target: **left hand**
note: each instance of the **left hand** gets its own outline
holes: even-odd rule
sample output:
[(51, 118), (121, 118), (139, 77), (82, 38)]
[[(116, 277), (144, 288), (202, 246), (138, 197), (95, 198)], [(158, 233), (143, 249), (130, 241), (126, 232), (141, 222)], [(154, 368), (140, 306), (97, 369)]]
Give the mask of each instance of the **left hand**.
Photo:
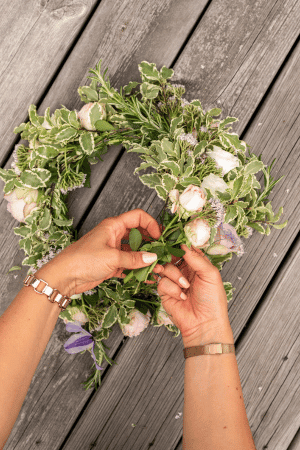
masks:
[[(77, 241), (67, 247), (52, 260), (40, 269), (35, 276), (43, 278), (47, 281), (47, 274), (49, 274), (48, 279), (58, 279), (56, 285), (64, 295), (70, 296), (82, 293), (95, 287), (107, 279), (114, 277), (124, 277), (123, 270), (140, 268), (148, 266), (154, 262), (157, 258), (156, 254), (144, 252), (121, 251), (121, 239), (128, 239), (131, 228), (139, 228), (143, 230), (154, 239), (159, 239), (161, 234), (159, 225), (153, 217), (141, 209), (136, 209), (124, 213), (116, 217), (106, 218), (93, 229)], [(152, 261), (144, 262), (142, 257), (145, 255), (153, 255)], [(154, 269), (155, 273), (161, 270), (161, 265)]]

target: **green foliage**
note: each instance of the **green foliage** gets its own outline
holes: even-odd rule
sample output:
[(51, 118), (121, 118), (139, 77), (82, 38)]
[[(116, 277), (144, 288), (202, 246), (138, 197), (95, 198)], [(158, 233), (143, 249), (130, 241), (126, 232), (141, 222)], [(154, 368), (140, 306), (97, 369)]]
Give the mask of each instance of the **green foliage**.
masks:
[[(191, 213), (179, 209), (175, 215), (166, 211), (172, 207), (170, 192), (177, 188), (179, 196), (189, 185), (201, 187), (204, 178), (213, 175), (222, 179), (224, 186), (205, 188), (206, 202), (203, 208), (193, 216), (205, 220), (211, 228), (209, 246), (214, 243), (221, 209), (226, 222), (233, 226), (240, 237), (249, 237), (252, 229), (269, 236), (272, 227), (279, 230), (285, 227), (288, 221), (277, 224), (283, 212), (282, 206), (275, 215), (268, 197), (277, 182), (269, 173), (275, 161), (267, 168), (259, 157), (247, 150), (249, 146), (231, 131), (231, 125), (239, 119), (231, 117), (220, 120), (221, 109), (215, 107), (205, 113), (199, 100), (188, 102), (183, 98), (185, 87), (169, 82), (175, 72), (164, 66), (159, 70), (154, 63), (144, 61), (139, 64), (141, 82), (132, 81), (118, 91), (111, 86), (106, 70), (101, 72), (101, 60), (89, 74), (90, 84), (79, 87), (78, 92), (83, 102), (92, 104), (88, 112), (89, 129), (85, 129), (80, 115), (64, 106), (50, 114), (50, 108), (46, 109), (43, 115), (39, 115), (35, 105), (29, 107), (29, 120), (14, 129), (28, 145), (18, 145), (14, 153), (15, 162), (11, 169), (0, 169), (0, 177), (5, 183), (4, 194), (12, 194), (17, 187), (23, 191), (38, 190), (37, 206), (14, 231), (20, 238), (19, 244), (26, 256), (22, 263), (34, 270), (52, 258), (54, 254), (76, 240), (77, 234), (72, 226), (73, 220), (68, 218), (67, 192), (82, 186), (89, 187), (90, 165), (102, 160), (101, 156), (106, 153), (110, 145), (123, 144), (128, 152), (138, 153), (142, 163), (133, 173), (152, 168), (152, 173), (139, 174), (140, 181), (155, 192), (165, 203), (161, 216), (164, 229), (159, 240), (150, 239), (145, 242), (138, 229), (132, 229), (128, 238), (132, 251), (145, 251), (157, 254), (157, 261), (147, 267), (124, 271), (126, 278), (106, 280), (89, 295), (85, 293), (71, 302), (89, 318), (85, 326), (92, 334), (95, 341), (95, 353), (99, 365), (104, 360), (112, 364), (103, 341), (108, 338), (112, 326), (117, 323), (122, 327), (130, 322), (129, 313), (136, 308), (145, 315), (149, 309), (154, 319), (161, 304), (154, 285), (144, 281), (155, 281), (153, 270), (157, 264), (166, 264), (185, 255), (180, 244), (192, 245), (185, 235), (184, 227), (191, 219)], [(222, 170), (208, 154), (215, 146), (238, 159), (240, 165), (222, 176)], [(212, 263), (220, 270), (225, 262), (232, 258), (233, 252), (223, 255), (207, 255)], [(100, 374), (97, 370), (86, 382), (85, 388), (100, 385)], [(231, 283), (223, 283), (229, 302), (234, 292)], [(69, 320), (73, 320), (70, 312), (66, 311), (60, 317)], [(259, 172), (263, 174), (264, 182), (262, 187), (256, 176)], [(174, 326), (167, 327), (178, 336), (179, 330)], [(218, 203), (219, 213), (211, 201)], [(15, 265), (11, 270), (19, 269)]]

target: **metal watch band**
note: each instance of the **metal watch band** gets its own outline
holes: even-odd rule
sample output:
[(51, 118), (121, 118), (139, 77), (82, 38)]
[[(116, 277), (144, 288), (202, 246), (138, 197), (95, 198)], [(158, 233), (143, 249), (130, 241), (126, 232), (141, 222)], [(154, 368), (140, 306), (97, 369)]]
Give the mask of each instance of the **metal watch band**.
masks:
[(221, 354), (224, 353), (231, 353), (235, 354), (235, 348), (234, 344), (212, 343), (208, 344), (199, 346), (184, 348), (183, 353), (184, 351), (184, 357), (186, 358), (194, 356), (203, 355)]
[[(61, 294), (57, 289), (50, 287), (48, 283), (44, 280), (36, 278), (34, 275), (27, 275), (23, 282), (24, 286), (32, 286), (35, 292), (39, 294), (45, 294), (48, 298), (49, 301), (53, 303), (57, 303), (62, 310), (63, 311), (64, 311), (71, 301), (71, 299)], [(37, 290), (37, 289), (40, 285), (40, 283), (44, 283), (45, 285), (42, 290)]]

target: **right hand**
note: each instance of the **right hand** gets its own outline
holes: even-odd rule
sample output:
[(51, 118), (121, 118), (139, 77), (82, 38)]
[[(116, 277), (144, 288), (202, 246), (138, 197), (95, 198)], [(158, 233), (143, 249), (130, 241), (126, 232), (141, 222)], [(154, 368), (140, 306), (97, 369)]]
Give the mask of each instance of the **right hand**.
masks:
[[(227, 298), (220, 273), (218, 270), (200, 250), (193, 247), (190, 250), (185, 244), (180, 247), (186, 252), (183, 258), (186, 264), (185, 267), (178, 268), (172, 264), (167, 264), (158, 272), (162, 278), (158, 284), (157, 291), (162, 300), (162, 304), (167, 313), (171, 316), (173, 323), (180, 329), (184, 346), (204, 345), (211, 342), (234, 343), (233, 336), (228, 316)], [(187, 298), (184, 300), (180, 297), (183, 285), (178, 281), (182, 276), (188, 281), (189, 287), (183, 290)]]

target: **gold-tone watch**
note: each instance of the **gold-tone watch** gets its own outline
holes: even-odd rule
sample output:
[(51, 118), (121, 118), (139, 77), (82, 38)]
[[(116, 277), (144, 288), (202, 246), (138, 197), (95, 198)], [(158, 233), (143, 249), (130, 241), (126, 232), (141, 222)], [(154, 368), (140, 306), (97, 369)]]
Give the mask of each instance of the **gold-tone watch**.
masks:
[(209, 343), (209, 344), (197, 346), (192, 347), (184, 348), (183, 353), (184, 351), (184, 357), (186, 358), (194, 356), (205, 355), (219, 354), (226, 353), (231, 353), (235, 354), (235, 348), (234, 344), (214, 343)]
[[(72, 299), (61, 294), (57, 289), (50, 287), (48, 283), (44, 280), (36, 278), (34, 275), (27, 275), (23, 282), (24, 286), (32, 286), (35, 292), (39, 294), (45, 294), (48, 298), (49, 301), (53, 303), (57, 303), (62, 310), (63, 312), (69, 304), (72, 300)], [(43, 290), (37, 290), (41, 283), (43, 283), (46, 285), (41, 289)]]

